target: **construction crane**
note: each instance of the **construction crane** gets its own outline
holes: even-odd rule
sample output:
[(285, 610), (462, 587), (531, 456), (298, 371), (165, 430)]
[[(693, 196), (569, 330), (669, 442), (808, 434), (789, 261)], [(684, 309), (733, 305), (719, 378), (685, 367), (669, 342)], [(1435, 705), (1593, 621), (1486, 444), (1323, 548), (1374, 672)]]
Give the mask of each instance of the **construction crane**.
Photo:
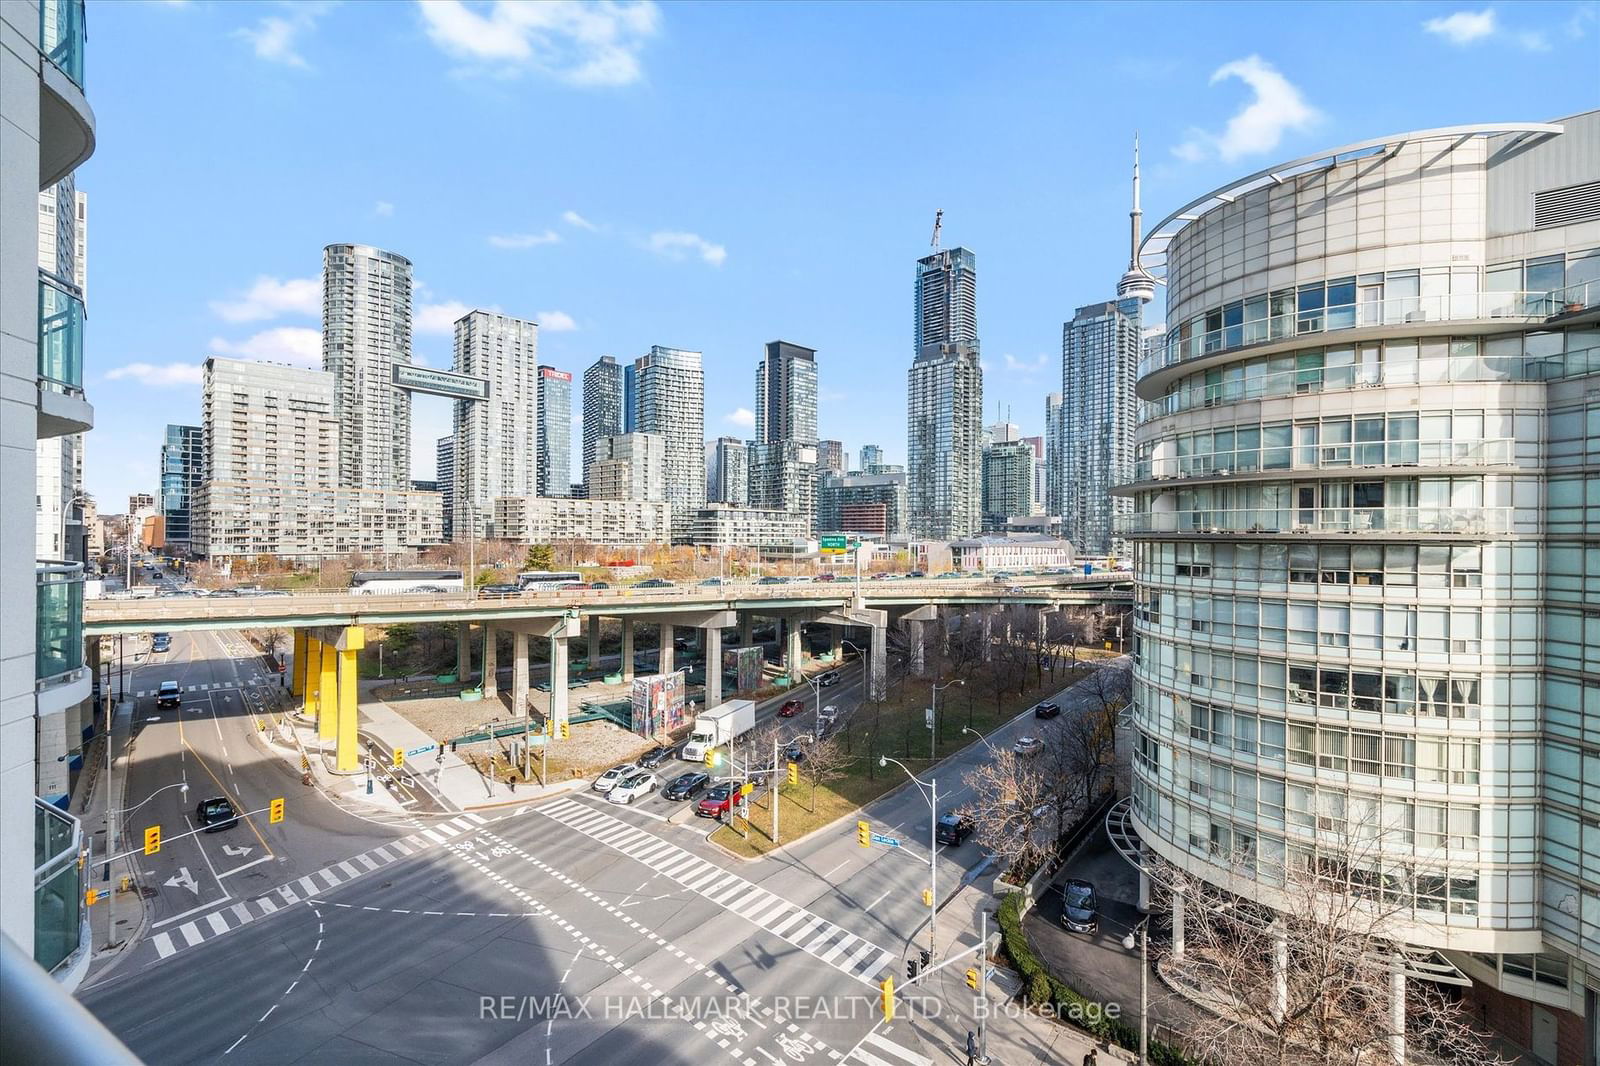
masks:
[(937, 252), (940, 246), (940, 234), (942, 226), (942, 209), (937, 209), (930, 243), (933, 250)]

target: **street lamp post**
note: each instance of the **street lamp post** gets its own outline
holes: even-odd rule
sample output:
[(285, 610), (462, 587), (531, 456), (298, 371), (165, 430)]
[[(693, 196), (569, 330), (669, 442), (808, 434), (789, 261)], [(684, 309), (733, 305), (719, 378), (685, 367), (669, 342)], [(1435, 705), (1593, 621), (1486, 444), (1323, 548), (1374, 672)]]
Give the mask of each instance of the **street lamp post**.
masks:
[[(1140, 956), (1140, 1015), (1139, 1038), (1139, 1066), (1147, 1066), (1148, 1060), (1148, 928), (1148, 916), (1138, 924), (1137, 931), (1138, 948)], [(1122, 944), (1126, 950), (1132, 951), (1135, 946), (1135, 931), (1131, 930), (1122, 940)]]
[(61, 559), (65, 561), (71, 561), (72, 557), (68, 547), (67, 532), (68, 518), (73, 505), (90, 500), (89, 494), (77, 493), (64, 504), (62, 510), (60, 543)]
[(937, 936), (936, 932), (938, 909), (936, 865), (938, 848), (937, 830), (938, 826), (937, 780), (931, 776), (926, 786), (901, 761), (879, 755), (879, 767), (885, 767), (891, 762), (902, 769), (916, 786), (930, 808), (930, 883), (929, 954), (930, 960), (936, 957)]
[[(187, 794), (188, 786), (186, 780), (158, 788), (138, 804), (119, 810), (108, 805), (106, 813), (107, 823), (107, 848), (106, 879), (108, 887), (107, 912), (108, 916), (108, 933), (107, 948), (113, 944), (116, 933), (115, 906), (116, 893), (113, 881), (110, 856), (116, 854), (117, 842), (116, 817), (119, 813), (130, 814), (162, 792), (174, 787), (180, 788), (180, 794)], [(112, 731), (111, 709), (108, 693), (107, 700), (107, 719), (106, 748), (107, 752), (106, 783), (108, 799), (115, 794), (112, 788)]]
[(863, 670), (863, 681), (865, 692), (870, 701), (871, 693), (871, 662), (869, 652), (851, 641), (841, 638), (840, 647), (849, 647), (857, 652), (861, 659)]
[(937, 740), (938, 736), (937, 721), (937, 696), (940, 691), (955, 685), (964, 685), (964, 680), (958, 679), (943, 685), (933, 684), (930, 711), (931, 722), (930, 727), (930, 760), (937, 760)]

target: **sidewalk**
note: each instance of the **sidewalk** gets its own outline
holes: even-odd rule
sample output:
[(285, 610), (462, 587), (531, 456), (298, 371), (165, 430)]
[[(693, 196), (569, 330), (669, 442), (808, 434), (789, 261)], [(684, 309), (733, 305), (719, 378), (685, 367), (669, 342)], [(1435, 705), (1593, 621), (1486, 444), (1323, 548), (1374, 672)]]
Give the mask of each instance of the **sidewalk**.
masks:
[[(988, 982), (987, 1055), (994, 1066), (1030, 1066), (1034, 1064), (1078, 1065), (1089, 1048), (1094, 1047), (1103, 1066), (1136, 1062), (1138, 1055), (1098, 1042), (1084, 1030), (1023, 1009), (1017, 998), (1021, 980), (1011, 971), (994, 966)], [(965, 970), (978, 967), (975, 953), (935, 973), (925, 988), (920, 980), (914, 988), (941, 1001), (936, 1014), (920, 1011), (910, 1022), (936, 1066), (948, 1063), (964, 1064), (967, 1031), (978, 1032), (976, 993), (966, 988)], [(993, 893), (995, 874), (987, 871), (969, 882), (940, 908), (938, 916), (942, 958), (948, 959), (978, 945), (979, 911), (987, 911), (991, 949), (999, 942), (999, 928), (994, 916), (1000, 901)], [(913, 939), (926, 943), (925, 935)]]
[[(146, 916), (136, 882), (137, 876), (132, 855), (108, 864), (107, 857), (130, 847), (128, 841), (134, 839), (123, 824), (116, 825), (120, 845), (107, 836), (107, 810), (123, 807), (134, 700), (126, 699), (114, 710), (111, 736), (113, 771), (111, 777), (119, 792), (108, 796), (103, 733), (93, 751), (99, 769), (92, 786), (72, 812), (80, 819), (85, 837), (92, 842), (90, 862), (83, 871), (82, 888), (100, 891), (99, 902), (87, 908), (87, 950), (74, 965), (66, 983), (70, 989), (86, 981), (91, 972), (96, 980), (117, 966), (138, 942), (145, 928)], [(116, 890), (124, 877), (130, 878), (127, 892)]]

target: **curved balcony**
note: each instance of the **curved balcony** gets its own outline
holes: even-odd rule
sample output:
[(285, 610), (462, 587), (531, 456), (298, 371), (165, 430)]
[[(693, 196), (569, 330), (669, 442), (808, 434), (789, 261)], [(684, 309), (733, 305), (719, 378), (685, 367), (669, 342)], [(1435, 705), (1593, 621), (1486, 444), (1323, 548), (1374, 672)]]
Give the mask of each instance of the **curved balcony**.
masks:
[(1389, 337), (1443, 335), (1461, 331), (1476, 334), (1511, 331), (1575, 313), (1567, 309), (1587, 296), (1570, 299), (1568, 290), (1406, 296), (1377, 301), (1302, 308), (1262, 318), (1223, 325), (1217, 329), (1171, 340), (1140, 362), (1136, 391), (1142, 399), (1157, 400), (1165, 388), (1182, 375), (1235, 360), (1240, 354), (1265, 355), (1305, 346), (1307, 339), (1337, 332), (1342, 343)]
[(1511, 533), (1513, 526), (1513, 508), (1363, 508), (1335, 507), (1319, 508), (1277, 507), (1143, 512), (1116, 518), (1116, 533), (1127, 536), (1172, 535), (1194, 536), (1219, 534), (1274, 537), (1307, 535), (1394, 534), (1408, 536), (1446, 536), (1486, 539)]
[(36, 797), (34, 801), (34, 960), (46, 971), (53, 972), (75, 954), (82, 943), (82, 869), (80, 858), (87, 848), (79, 821), (68, 813)]
[(83, 618), (83, 567), (80, 563), (55, 560), (39, 560), (36, 564), (36, 594), (35, 675), (37, 687), (41, 689), (74, 680), (84, 671)]
[(39, 390), (39, 408), (38, 437), (42, 439), (87, 431), (93, 427), (93, 409), (83, 397), (83, 347), (85, 312), (79, 287), (41, 269), (38, 284), (37, 370)]
[(95, 119), (84, 92), (86, 26), (84, 0), (39, 0), (40, 16), (39, 48), (41, 55), (40, 72), (40, 189), (56, 183), (88, 159), (95, 147)]
[(1365, 474), (1401, 474), (1419, 469), (1480, 469), (1515, 465), (1515, 438), (1497, 438), (1476, 440), (1445, 439), (1384, 441), (1307, 445), (1167, 457), (1136, 463), (1134, 482), (1113, 487), (1114, 495), (1130, 495), (1139, 491), (1170, 486), (1175, 479), (1194, 484), (1240, 477), (1255, 479), (1288, 477), (1299, 472), (1351, 470)]

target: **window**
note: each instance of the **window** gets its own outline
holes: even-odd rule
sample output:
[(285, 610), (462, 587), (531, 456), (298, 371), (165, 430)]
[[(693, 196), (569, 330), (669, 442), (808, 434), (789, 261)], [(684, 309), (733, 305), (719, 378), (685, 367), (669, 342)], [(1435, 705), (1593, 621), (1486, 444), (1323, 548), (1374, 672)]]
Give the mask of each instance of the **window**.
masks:
[(1353, 772), (1378, 776), (1381, 771), (1381, 751), (1382, 737), (1379, 733), (1355, 731), (1351, 733), (1350, 750), (1350, 768)]
[(1310, 766), (1315, 764), (1316, 731), (1312, 726), (1289, 724), (1287, 728), (1288, 734), (1288, 756), (1291, 763)]

